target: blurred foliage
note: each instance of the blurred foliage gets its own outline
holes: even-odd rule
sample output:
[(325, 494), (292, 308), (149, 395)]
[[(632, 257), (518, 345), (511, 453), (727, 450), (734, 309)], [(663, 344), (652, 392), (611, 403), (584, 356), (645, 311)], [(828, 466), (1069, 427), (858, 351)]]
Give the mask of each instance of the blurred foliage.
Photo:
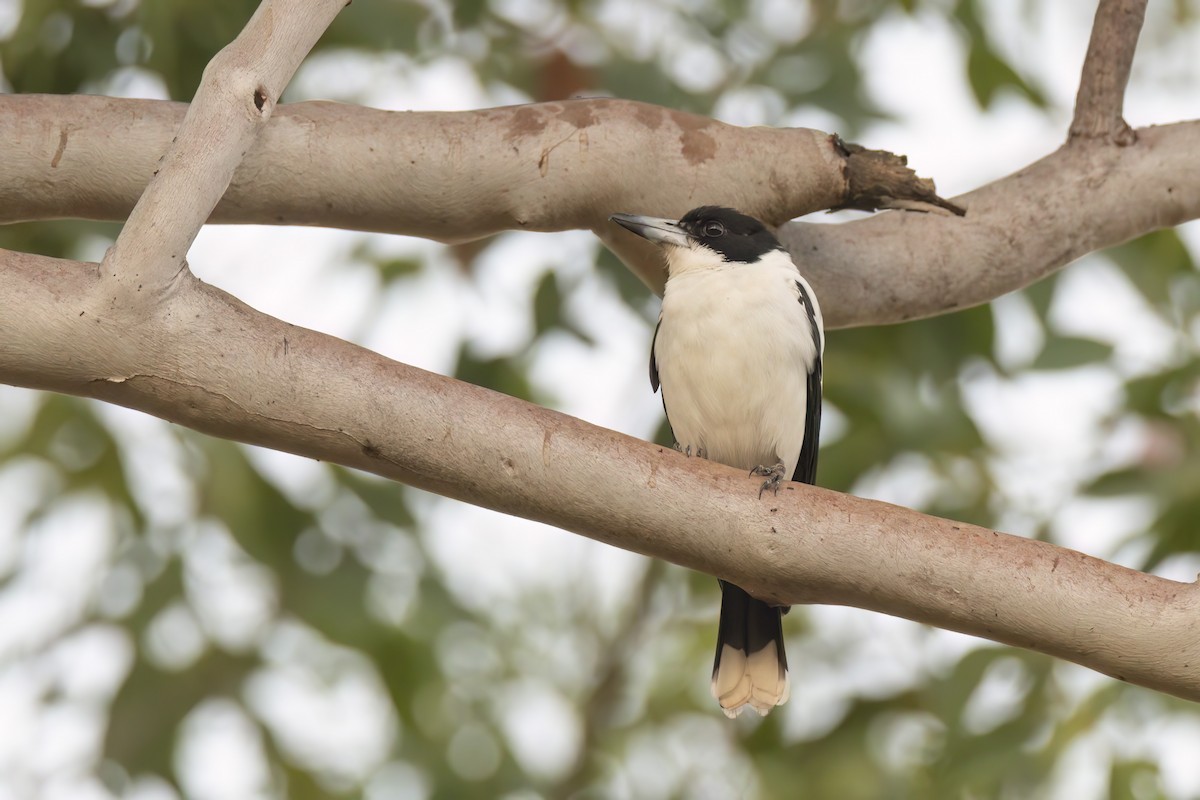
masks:
[(979, 8), (975, 2), (960, 2), (956, 6), (956, 17), (964, 29), (969, 43), (966, 70), (968, 81), (977, 102), (984, 108), (989, 107), (999, 92), (1006, 89), (1014, 91), (1037, 106), (1046, 106), (1046, 101), (1039, 91), (1024, 80), (995, 50), (987, 35), (984, 25), (979, 16)]
[[(711, 707), (703, 681), (715, 625), (716, 591), (711, 580), (657, 564), (644, 569), (616, 613), (603, 614), (582, 585), (569, 592), (532, 588), (508, 607), (479, 607), (438, 563), (423, 535), (429, 498), (375, 478), (323, 465), (301, 490), (289, 489), (246, 448), (164, 425), (155, 430), (186, 486), (163, 496), (139, 461), (146, 446), (93, 403), (45, 395), (16, 434), (0, 441), (0, 474), (26, 468), (42, 477), (19, 521), (26, 536), (67, 497), (100, 496), (113, 511), (114, 540), (95, 599), (19, 657), (30, 660), (71, 634), (114, 622), (132, 645), (132, 665), (106, 706), (101, 760), (87, 764), (113, 796), (134, 796), (150, 774), (169, 796), (185, 782), (188, 722), (228, 701), (245, 712), (262, 743), (265, 795), (405, 797), (702, 797), (739, 796), (838, 798), (1023, 798), (1040, 796), (1068, 755), (1111, 717), (1141, 713), (1144, 697), (1108, 681), (1079, 695), (1050, 658), (982, 644), (945, 665), (914, 667), (909, 686), (855, 689), (811, 731), (781, 711), (762, 722), (729, 723)], [(985, 307), (896, 327), (830, 332), (826, 357), (826, 401), (844, 420), (821, 451), (821, 484), (849, 492), (901, 466), (935, 488), (913, 503), (932, 513), (995, 526), (1006, 502), (990, 467), (999, 454), (967, 410), (965, 388), (981, 369), (1007, 378), (1101, 366), (1121, 376), (1125, 400), (1106, 423), (1137, 431), (1132, 457), (1101, 459), (1080, 490), (1094, 496), (1148, 498), (1154, 513), (1148, 532), (1135, 537), (1147, 567), (1200, 550), (1200, 454), (1195, 341), (1200, 285), (1191, 254), (1175, 232), (1164, 230), (1107, 254), (1157, 319), (1177, 335), (1177, 351), (1160, 364), (1121, 362), (1120, 343), (1060, 331), (1051, 318), (1060, 280), (1051, 278), (1022, 292), (1045, 341), (1024, 363), (999, 358), (995, 310)], [(848, 138), (883, 116), (865, 94), (858, 54), (863, 38), (896, 14), (943, 14), (962, 35), (965, 79), (981, 108), (1007, 92), (1042, 108), (1047, 100), (990, 39), (981, 0), (814, 0), (806, 4), (710, 0), (688, 3), (550, 2), (360, 3), (345, 9), (317, 50), (401, 54), (419, 64), (448, 54), (466, 60), (484, 85), (502, 85), (532, 100), (604, 92), (707, 113), (728, 96), (753, 91), (769, 124), (796, 110), (819, 109), (839, 121)], [(102, 92), (129, 68), (156, 74), (173, 99), (188, 100), (209, 58), (236, 35), (257, 5), (253, 0), (24, 0), (16, 26), (0, 46), (0, 71), (16, 92)], [(264, 712), (263, 693), (292, 681), (318, 696), (375, 686), (378, 755), (356, 771), (296, 743), (296, 733)], [(533, 344), (557, 333), (588, 346), (595, 340), (569, 311), (580, 286), (549, 270), (532, 287), (530, 341), (518, 353), (481, 355), (464, 339), (454, 375), (516, 396), (545, 401), (530, 375)], [(579, 756), (564, 769), (538, 772), (512, 742), (503, 699), (531, 681), (569, 704), (578, 721)], [(115, 225), (48, 221), (0, 228), (0, 246), (66, 257), (113, 238)], [(804, 664), (840, 672), (862, 656), (796, 611), (788, 620), (797, 679), (792, 705), (805, 703)], [(1106, 779), (1109, 798), (1164, 797), (1156, 760), (1117, 756)], [(594, 268), (613, 295), (651, 323), (655, 307), (644, 286), (602, 249)], [(383, 285), (414, 279), (426, 268), (419, 259), (374, 258)], [(0, 600), (24, 587), (19, 561), (0, 561)], [(1149, 714), (1195, 714), (1185, 704), (1155, 697)], [(469, 280), (482, 245), (456, 250)]]

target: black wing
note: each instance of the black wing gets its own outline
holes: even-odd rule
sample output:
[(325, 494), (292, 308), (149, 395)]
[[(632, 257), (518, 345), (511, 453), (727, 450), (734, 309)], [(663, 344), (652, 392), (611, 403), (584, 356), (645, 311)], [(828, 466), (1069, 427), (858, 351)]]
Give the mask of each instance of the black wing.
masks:
[(657, 392), (660, 385), (658, 369), (655, 354), (655, 346), (661, 322), (660, 320), (655, 329), (650, 350), (649, 367), (649, 374), (652, 391)]
[[(659, 330), (661, 326), (661, 318), (655, 329), (650, 350), (649, 367), (649, 374), (652, 391), (658, 392), (660, 388), (660, 381), (655, 352), (655, 347)], [(670, 426), (669, 414), (667, 414), (665, 397), (665, 389), (662, 395), (662, 403), (667, 423)]]
[(804, 437), (800, 454), (792, 481), (815, 484), (818, 456), (820, 426), (822, 406), (822, 368), (821, 335), (818, 331), (814, 305), (803, 285), (798, 280), (796, 284), (799, 294), (799, 301), (804, 307), (808, 317), (809, 326), (817, 353), (815, 361), (809, 370), (807, 381), (807, 402)]

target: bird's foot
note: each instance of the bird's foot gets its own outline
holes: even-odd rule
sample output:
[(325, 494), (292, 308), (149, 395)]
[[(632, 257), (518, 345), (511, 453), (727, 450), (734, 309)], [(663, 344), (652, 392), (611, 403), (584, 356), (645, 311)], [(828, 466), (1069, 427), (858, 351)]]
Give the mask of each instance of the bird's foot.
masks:
[(694, 455), (703, 459), (707, 459), (707, 451), (703, 448), (698, 448), (694, 449), (691, 445), (684, 446), (677, 442), (675, 445), (675, 449), (689, 458)]
[(760, 487), (759, 494), (760, 499), (765, 491), (769, 489), (775, 494), (778, 494), (779, 488), (782, 482), (785, 471), (785, 467), (783, 463), (778, 463), (772, 467), (768, 467), (764, 465), (760, 465), (751, 470), (748, 474), (767, 477)]

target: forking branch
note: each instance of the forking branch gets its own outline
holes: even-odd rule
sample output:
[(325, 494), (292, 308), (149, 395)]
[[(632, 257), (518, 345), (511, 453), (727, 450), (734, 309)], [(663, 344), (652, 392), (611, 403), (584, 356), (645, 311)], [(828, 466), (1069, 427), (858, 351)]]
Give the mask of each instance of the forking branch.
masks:
[[(506, 230), (594, 229), (650, 287), (660, 289), (664, 278), (659, 256), (641, 243), (616, 238), (607, 216), (619, 209), (665, 216), (682, 214), (699, 202), (723, 203), (775, 224), (828, 310), (826, 323), (831, 328), (900, 322), (977, 305), (1041, 279), (1089, 252), (1200, 216), (1200, 184), (1179, 179), (1200, 169), (1200, 121), (1143, 129), (1136, 147), (1114, 147), (1105, 140), (1080, 138), (1022, 170), (953, 200), (971, 210), (965, 218), (893, 211), (836, 226), (785, 221), (848, 202), (845, 159), (829, 134), (803, 129), (739, 128), (637, 102), (602, 100), (455, 112), (398, 113), (325, 103), (281, 105), (241, 165), (209, 221), (315, 225), (397, 233), (453, 242), (475, 240)], [(0, 222), (66, 217), (117, 219), (128, 213), (187, 108), (179, 104), (94, 97), (0, 96), (0, 139), (12, 144), (0, 151), (0, 169), (12, 178), (0, 184)], [(702, 126), (714, 156), (698, 164), (688, 163), (680, 138)], [(686, 184), (663, 179), (671, 174), (689, 174)], [(574, 144), (554, 147), (570, 135)]]
[[(228, 186), (233, 173), (272, 114), (278, 98), (305, 57), (346, 2), (342, 0), (322, 0), (312, 3), (290, 0), (264, 0), (239, 36), (209, 62), (193, 101), (114, 243), (105, 255), (100, 267), (103, 287), (95, 308), (97, 314), (132, 305), (140, 292), (162, 292), (185, 266), (185, 254)], [(66, 137), (59, 142), (65, 150)]]
[(602, 542), (725, 578), (766, 599), (787, 603), (833, 603), (871, 609), (1052, 654), (1141, 685), (1200, 701), (1200, 642), (1194, 635), (1194, 619), (1200, 611), (1200, 588), (1136, 572), (1071, 550), (802, 484), (787, 484), (776, 498), (757, 499), (758, 481), (736, 470), (616, 433), (520, 400), (407, 366), (338, 339), (293, 326), (253, 310), (219, 290), (191, 278), (170, 297), (170, 310), (131, 328), (77, 316), (78, 300), (95, 289), (95, 266), (6, 252), (0, 260), (9, 297), (23, 309), (0, 351), (0, 373), (7, 382), (90, 397), (145, 411), (200, 431), (352, 467), (505, 513), (548, 523)]
[[(266, 124), (254, 117), (213, 156), (197, 202), (171, 215), (180, 191), (160, 189), (144, 201), (161, 221), (131, 227), (122, 246), (152, 248), (162, 225), (173, 231), (170, 244), (144, 267), (171, 289), (95, 308), (111, 277), (91, 265), (0, 250), (0, 381), (88, 397), (142, 410), (204, 432), (353, 467), (488, 508), (553, 524), (606, 543), (729, 579), (769, 600), (855, 605), (1056, 655), (1130, 682), (1200, 700), (1200, 644), (1193, 635), (1200, 589), (1123, 568), (1070, 550), (813, 487), (789, 485), (774, 499), (757, 500), (757, 483), (736, 470), (683, 455), (508, 397), (397, 363), (352, 344), (276, 320), (197, 280), (178, 260), (225, 182), (233, 185), (214, 218), (257, 222), (286, 187), (306, 218), (277, 220), (313, 224), (360, 213), (361, 194), (326, 191), (268, 169), (290, 139), (320, 146), (342, 117), (357, 121), (382, 112), (314, 105)], [(967, 218), (892, 213), (843, 226), (819, 241), (797, 224), (782, 230), (831, 308), (847, 303), (834, 325), (894, 321), (978, 303), (1042, 276), (1088, 250), (1200, 215), (1200, 186), (1177, 186), (1172, 177), (1195, 165), (1200, 123), (1146, 130), (1130, 148), (1082, 135), (1043, 162), (963, 198)], [(763, 189), (738, 186), (743, 208), (779, 223), (817, 202), (821, 208), (845, 203), (844, 165), (826, 135), (815, 132), (749, 132), (660, 110), (637, 120), (639, 105), (614, 103), (613, 130), (598, 119), (583, 125), (599, 105), (540, 106), (417, 119), (464, 133), (456, 142), (499, 154), (495, 138), (514, 131), (521, 141), (517, 190), (526, 191), (528, 215), (483, 216), (475, 235), (511, 227), (592, 229), (607, 235), (601, 219), (620, 206), (620, 186), (562, 206), (561, 160), (596, 158), (595, 147), (620, 130), (634, 132), (672, 158), (668, 166), (711, 176), (737, 160), (752, 136), (796, 146), (766, 164)], [(183, 117), (177, 105), (141, 106), (160, 127), (149, 133), (116, 100), (0, 98), (2, 104), (34, 110), (19, 120), (0, 113), (0, 125), (15, 127), (14, 143), (0, 158), (32, 198), (7, 193), (21, 218), (70, 213), (72, 203), (37, 183), (38, 170), (79, 170), (75, 159), (96, 156), (148, 164), (167, 146), (159, 128)], [(395, 116), (378, 125), (332, 168), (404, 161), (394, 149), (372, 157), (370, 141), (408, 147), (409, 167), (446, 169), (439, 139), (387, 139)], [(129, 135), (37, 125), (37, 104), (102, 105), (123, 116)], [(485, 198), (498, 187), (473, 175), (470, 191), (433, 196), (429, 183), (406, 179), (387, 200), (431, 207), (450, 219), (472, 218), (472, 191)], [(81, 189), (78, 216), (121, 214), (129, 198), (125, 187)], [(955, 267), (967, 277), (932, 300), (878, 291), (916, 281), (918, 291), (947, 280)], [(204, 139), (182, 136), (158, 183), (175, 182), (165, 171), (203, 156)], [(271, 144), (254, 151), (247, 169), (222, 178), (260, 128)], [(1060, 244), (1030, 268), (1018, 239), (1027, 233), (1036, 248), (1057, 236)], [(900, 267), (868, 276), (853, 272), (858, 256), (899, 262)], [(571, 125), (574, 145), (550, 148), (540, 136)], [(381, 203), (365, 210), (370, 220), (389, 212), (405, 226), (418, 223)], [(1056, 199), (1082, 182), (1094, 189), (1057, 208)], [(659, 214), (697, 202), (678, 195), (661, 201)], [(469, 230), (429, 228), (428, 236), (474, 238)], [(125, 288), (136, 287), (137, 268), (114, 269)], [(649, 281), (655, 274), (636, 253), (625, 254)], [(733, 555), (724, 544), (734, 536), (746, 545)], [(780, 170), (785, 158), (796, 158), (796, 169)]]

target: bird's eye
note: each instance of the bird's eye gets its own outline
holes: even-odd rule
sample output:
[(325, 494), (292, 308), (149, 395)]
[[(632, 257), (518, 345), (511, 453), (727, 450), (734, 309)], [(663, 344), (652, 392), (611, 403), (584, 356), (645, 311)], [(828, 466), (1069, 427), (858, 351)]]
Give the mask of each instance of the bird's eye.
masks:
[(703, 231), (704, 235), (708, 237), (718, 237), (724, 235), (726, 231), (725, 227), (720, 222), (714, 221), (710, 221), (705, 224)]

